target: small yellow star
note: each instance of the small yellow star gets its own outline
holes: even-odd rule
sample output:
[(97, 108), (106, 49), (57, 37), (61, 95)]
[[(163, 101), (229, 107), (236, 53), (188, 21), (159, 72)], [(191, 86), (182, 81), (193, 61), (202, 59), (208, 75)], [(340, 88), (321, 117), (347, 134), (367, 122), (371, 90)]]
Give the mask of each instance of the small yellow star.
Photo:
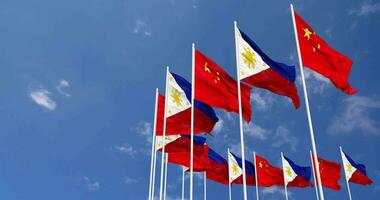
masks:
[(305, 33), (304, 32), (304, 37), (307, 37), (309, 41), (310, 37), (310, 35), (313, 33), (307, 28), (305, 28), (303, 29)]

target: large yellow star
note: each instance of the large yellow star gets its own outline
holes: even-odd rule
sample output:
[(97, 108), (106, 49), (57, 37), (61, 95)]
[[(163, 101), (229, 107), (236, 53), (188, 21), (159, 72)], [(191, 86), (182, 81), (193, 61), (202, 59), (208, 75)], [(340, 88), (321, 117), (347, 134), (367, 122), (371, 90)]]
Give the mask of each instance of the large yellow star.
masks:
[(244, 62), (247, 66), (248, 68), (253, 69), (254, 69), (256, 61), (255, 56), (254, 58), (255, 54), (250, 48), (247, 47), (244, 47), (244, 53), (242, 53), (242, 55), (244, 58)]
[(263, 168), (263, 165), (261, 161), (259, 163), (259, 167), (262, 168)]
[(304, 30), (304, 37), (305, 37), (309, 40), (310, 39), (310, 35), (313, 33), (307, 28), (302, 29)]
[(204, 71), (210, 73), (211, 73), (209, 67), (208, 69), (208, 65), (207, 61), (204, 65)]
[(173, 103), (175, 103), (177, 107), (182, 106), (182, 99), (180, 97), (180, 93), (175, 89), (174, 89), (171, 94), (170, 97), (171, 95)]

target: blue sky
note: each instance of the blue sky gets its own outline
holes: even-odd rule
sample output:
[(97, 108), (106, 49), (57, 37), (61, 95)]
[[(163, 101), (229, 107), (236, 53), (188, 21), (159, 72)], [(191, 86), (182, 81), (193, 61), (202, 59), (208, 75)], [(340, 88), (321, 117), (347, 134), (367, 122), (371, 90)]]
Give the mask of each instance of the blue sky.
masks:
[[(164, 89), (165, 66), (169, 65), (173, 71), (190, 80), (191, 44), (194, 40), (199, 49), (235, 76), (235, 65), (233, 31), (233, 20), (237, 20), (240, 28), (244, 31), (267, 53), (275, 60), (294, 65), (298, 64), (289, 8), (290, 1), (216, 0), (189, 0), (185, 1), (167, 0), (156, 1), (150, 0), (131, 1), (127, 0), (71, 0), (61, 1), (39, 0), (1, 0), (0, 5), (0, 69), (0, 199), (14, 200), (35, 199), (95, 199), (145, 199), (148, 192), (150, 153), (149, 139), (153, 120), (155, 88)], [(296, 11), (331, 45), (354, 60), (350, 81), (359, 91), (358, 95), (348, 96), (336, 89), (326, 80), (310, 71), (306, 71), (312, 113), (314, 121), (318, 152), (322, 157), (339, 162), (339, 145), (357, 161), (366, 164), (369, 176), (375, 181), (371, 187), (351, 185), (353, 199), (376, 199), (380, 194), (380, 161), (378, 156), (380, 137), (380, 95), (379, 68), (380, 2), (375, 0), (329, 1), (306, 0), (294, 2)], [(247, 156), (252, 160), (253, 149), (275, 165), (280, 166), (280, 151), (301, 165), (310, 165), (309, 154), (310, 144), (303, 98), (300, 110), (295, 110), (287, 99), (255, 88), (252, 93), (253, 124), (245, 125)], [(239, 145), (238, 119), (236, 115), (217, 110), (220, 122), (207, 143), (222, 155), (226, 156), (228, 147), (238, 154)], [(169, 165), (168, 194), (172, 200), (180, 197), (180, 170), (178, 166)], [(228, 188), (208, 181), (208, 199), (228, 199)], [(291, 199), (314, 199), (314, 189), (290, 189)], [(260, 193), (262, 199), (282, 199), (282, 188), (261, 188)], [(325, 189), (325, 196), (329, 199), (348, 199), (343, 178), (341, 178), (342, 191), (337, 192)], [(202, 195), (201, 179), (196, 175), (195, 199), (200, 199)], [(233, 185), (233, 199), (241, 199), (242, 193), (241, 186)], [(254, 199), (254, 189), (249, 187), (249, 198)], [(299, 95), (303, 95), (298, 79)]]

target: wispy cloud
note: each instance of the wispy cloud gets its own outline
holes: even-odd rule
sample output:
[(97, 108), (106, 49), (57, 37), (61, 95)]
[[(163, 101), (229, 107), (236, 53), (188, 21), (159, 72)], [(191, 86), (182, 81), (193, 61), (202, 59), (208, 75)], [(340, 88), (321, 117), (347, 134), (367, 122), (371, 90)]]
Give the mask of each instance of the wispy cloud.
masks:
[(70, 97), (72, 96), (68, 93), (64, 91), (64, 89), (70, 87), (70, 85), (68, 81), (63, 79), (62, 79), (56, 87), (57, 91), (62, 95), (66, 97)]
[(223, 125), (224, 123), (223, 119), (218, 119), (220, 120), (216, 123), (214, 128), (212, 132), (216, 134), (214, 135), (217, 135), (221, 133), (223, 129)]
[(125, 177), (123, 181), (124, 183), (128, 185), (131, 184), (139, 183), (141, 180), (141, 178), (135, 178), (129, 177)]
[(376, 120), (371, 117), (371, 111), (376, 109), (380, 109), (380, 100), (376, 100), (368, 97), (354, 95), (356, 96), (351, 96), (347, 98), (343, 101), (342, 111), (333, 117), (332, 122), (327, 130), (329, 133), (340, 134), (345, 134), (350, 133), (355, 130), (359, 130), (375, 135), (380, 135), (380, 121)]
[(85, 176), (84, 175), (83, 179), (86, 185), (86, 188), (90, 191), (96, 191), (100, 189), (100, 183), (97, 181), (92, 181), (89, 177)]
[(29, 95), (34, 102), (40, 106), (41, 106), (51, 111), (55, 110), (57, 105), (55, 101), (51, 99), (49, 91), (44, 89), (38, 89), (36, 90), (32, 90)]
[[(305, 69), (304, 72), (305, 79), (307, 80), (307, 85), (309, 90), (314, 94), (321, 94), (325, 92), (328, 87), (330, 83), (330, 81), (326, 78), (321, 75), (306, 68), (303, 69)], [(299, 80), (301, 81), (300, 78)]]
[[(265, 187), (267, 188), (263, 188), (261, 191), (262, 194), (265, 195), (273, 195), (278, 194), (285, 195), (285, 190), (283, 188), (273, 187)], [(292, 192), (288, 191), (288, 197), (293, 195)]]
[(246, 124), (244, 124), (243, 129), (244, 129), (244, 133), (251, 137), (256, 138), (254, 139), (266, 140), (268, 138), (269, 133), (271, 132), (258, 125), (251, 122), (252, 123)]
[(296, 148), (298, 144), (298, 139), (293, 135), (291, 133), (287, 128), (283, 126), (279, 126), (276, 130), (273, 137), (274, 141), (272, 144), (272, 146), (278, 148), (282, 146), (287, 145), (289, 146), (291, 150), (296, 151)]
[(351, 15), (362, 16), (368, 16), (375, 13), (380, 12), (380, 3), (378, 2), (374, 3), (371, 1), (364, 1), (358, 8), (352, 9), (347, 12)]
[(137, 153), (137, 152), (132, 146), (127, 144), (122, 144), (124, 145), (114, 146), (115, 151), (116, 150), (119, 151), (119, 152), (127, 155), (131, 157), (134, 157)]
[(152, 123), (146, 122), (140, 122), (135, 129), (136, 132), (146, 138), (146, 139), (150, 144), (152, 141), (152, 134), (153, 132)]
[(274, 100), (274, 95), (269, 93), (269, 92), (264, 91), (266, 92), (256, 92), (251, 95), (253, 103), (254, 103), (254, 108), (260, 111), (264, 111), (267, 110), (272, 107)]
[(152, 34), (150, 30), (149, 30), (147, 25), (145, 21), (140, 20), (142, 19), (137, 19), (139, 20), (136, 20), (134, 26), (132, 30), (132, 33), (136, 34), (140, 34), (140, 33), (146, 36), (151, 36)]

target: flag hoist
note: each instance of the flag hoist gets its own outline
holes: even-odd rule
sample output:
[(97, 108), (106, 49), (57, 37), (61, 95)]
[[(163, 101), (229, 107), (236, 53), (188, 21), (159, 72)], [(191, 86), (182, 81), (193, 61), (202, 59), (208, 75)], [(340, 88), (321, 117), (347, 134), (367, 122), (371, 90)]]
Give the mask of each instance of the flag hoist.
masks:
[[(241, 81), (239, 70), (239, 53), (237, 33), (238, 29), (237, 28), (237, 23), (238, 22), (234, 21), (234, 29), (235, 41), (236, 61), (237, 82), (238, 94), (239, 117), (240, 137), (241, 148), (241, 152), (242, 160), (245, 161), (245, 150), (244, 143), (243, 124), (242, 108), (241, 93), (241, 84), (240, 79)], [(243, 178), (243, 194), (244, 200), (247, 200), (247, 194), (246, 177), (246, 173), (245, 162), (242, 162)]]
[[(310, 112), (308, 96), (307, 91), (304, 74), (303, 68), (302, 59), (299, 43), (297, 29), (295, 20), (295, 16), (294, 11), (292, 3), (290, 6), (291, 8), (291, 12), (296, 43), (299, 61), (299, 65), (301, 76), (303, 90), (307, 116), (308, 120), (308, 124), (309, 128), (312, 147), (312, 152), (314, 156), (313, 157), (316, 171), (317, 183), (321, 183), (321, 180), (319, 166), (318, 160), (317, 151), (314, 135), (312, 120), (311, 114)], [(319, 194), (321, 200), (324, 200), (323, 190), (321, 185), (323, 184), (318, 184)]]
[(155, 99), (155, 100), (154, 119), (152, 135), (152, 142), (151, 161), (150, 173), (149, 188), (149, 194), (148, 199), (152, 200), (154, 196), (155, 175), (156, 157), (156, 124), (157, 118), (158, 100), (158, 94), (159, 96), (158, 88), (156, 88)]

